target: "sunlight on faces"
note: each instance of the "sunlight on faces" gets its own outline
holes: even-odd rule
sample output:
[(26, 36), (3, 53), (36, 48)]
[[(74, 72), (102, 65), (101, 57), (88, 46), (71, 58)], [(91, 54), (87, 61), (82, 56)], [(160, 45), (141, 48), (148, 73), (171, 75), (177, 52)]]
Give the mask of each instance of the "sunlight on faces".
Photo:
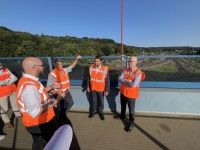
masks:
[(56, 68), (61, 71), (63, 68), (63, 63), (59, 61), (58, 61), (54, 63), (55, 68)]
[(102, 61), (99, 59), (95, 59), (94, 62), (95, 66), (98, 67), (102, 64)]
[(42, 61), (40, 59), (37, 63), (37, 65), (36, 63), (33, 67), (34, 70), (35, 68), (36, 73), (38, 76), (42, 76), (44, 74), (44, 70), (45, 66), (44, 68)]
[(128, 62), (129, 68), (135, 68), (137, 63), (137, 58), (135, 57), (130, 57)]

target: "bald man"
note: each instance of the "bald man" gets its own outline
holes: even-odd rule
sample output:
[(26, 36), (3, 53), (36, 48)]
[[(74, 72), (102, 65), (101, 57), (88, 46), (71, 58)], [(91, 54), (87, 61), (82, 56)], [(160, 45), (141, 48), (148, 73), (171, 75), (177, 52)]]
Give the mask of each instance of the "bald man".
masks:
[(17, 92), (17, 97), (18, 107), (19, 107), (22, 114), (22, 121), (25, 126), (26, 130), (31, 134), (33, 139), (32, 148), (34, 150), (42, 150), (51, 138), (56, 130), (58, 129), (58, 125), (55, 119), (55, 115), (54, 113), (53, 106), (59, 102), (66, 94), (66, 92), (62, 92), (58, 93), (58, 95), (56, 99), (50, 99), (50, 98), (47, 92), (54, 88), (54, 89), (58, 89), (61, 87), (60, 84), (55, 83), (46, 87), (43, 86), (39, 81), (39, 76), (43, 74), (44, 68), (43, 62), (39, 59), (34, 57), (28, 57), (22, 62), (22, 66), (24, 70), (24, 72), (23, 76), (19, 80), (16, 92)]
[(136, 67), (137, 62), (137, 58), (133, 56), (129, 57), (128, 65), (129, 67), (124, 69), (120, 77), (119, 76), (119, 81), (121, 84), (120, 89), (120, 93), (121, 111), (121, 115), (117, 116), (116, 119), (125, 119), (126, 109), (126, 105), (128, 102), (129, 114), (129, 124), (127, 129), (127, 132), (131, 132), (134, 124), (135, 112), (135, 102), (136, 100), (139, 96), (139, 88), (141, 80), (144, 80), (145, 76), (145, 74)]

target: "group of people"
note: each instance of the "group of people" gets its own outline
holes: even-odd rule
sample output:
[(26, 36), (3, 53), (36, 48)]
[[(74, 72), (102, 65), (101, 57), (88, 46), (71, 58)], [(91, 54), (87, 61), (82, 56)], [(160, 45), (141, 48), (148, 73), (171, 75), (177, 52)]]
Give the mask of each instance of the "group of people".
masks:
[[(49, 73), (46, 88), (39, 81), (39, 76), (43, 74), (44, 68), (43, 62), (39, 58), (33, 57), (25, 58), (22, 63), (24, 73), (18, 82), (17, 89), (13, 88), (15, 80), (11, 78), (15, 76), (7, 69), (0, 67), (0, 88), (10, 87), (14, 90), (6, 95), (11, 97), (13, 92), (16, 93), (15, 106), (17, 99), (18, 108), (14, 107), (14, 102), (11, 104), (17, 118), (20, 118), (20, 113), (15, 110), (20, 110), (22, 117), (22, 121), (26, 129), (32, 136), (33, 141), (32, 146), (32, 150), (38, 150), (43, 149), (58, 128), (62, 125), (69, 123), (66, 115), (74, 103), (73, 99), (70, 93), (70, 81), (68, 73), (75, 67), (77, 62), (82, 57), (78, 55), (72, 64), (68, 67), (64, 68), (63, 65), (62, 60), (58, 59), (54, 59), (54, 69)], [(121, 114), (115, 117), (117, 119), (125, 119), (126, 105), (128, 102), (129, 112), (129, 125), (126, 132), (131, 132), (133, 127), (135, 114), (135, 101), (139, 95), (139, 87), (141, 80), (145, 79), (145, 74), (136, 67), (137, 61), (137, 57), (131, 56), (128, 61), (129, 67), (124, 69), (119, 79), (120, 84)], [(109, 67), (102, 65), (102, 56), (95, 56), (94, 63), (89, 68), (89, 73), (87, 85), (87, 92), (90, 92), (92, 96), (92, 106), (90, 107), (89, 118), (92, 118), (97, 112), (101, 120), (105, 120), (104, 111), (104, 96), (108, 96), (110, 88)], [(2, 119), (7, 127), (10, 120), (6, 119), (5, 115), (9, 108), (3, 106), (8, 103), (8, 98), (3, 95), (5, 91), (0, 90), (0, 106)], [(56, 107), (59, 111), (58, 115), (55, 115), (55, 109)], [(9, 72), (9, 76), (6, 76), (4, 72)]]

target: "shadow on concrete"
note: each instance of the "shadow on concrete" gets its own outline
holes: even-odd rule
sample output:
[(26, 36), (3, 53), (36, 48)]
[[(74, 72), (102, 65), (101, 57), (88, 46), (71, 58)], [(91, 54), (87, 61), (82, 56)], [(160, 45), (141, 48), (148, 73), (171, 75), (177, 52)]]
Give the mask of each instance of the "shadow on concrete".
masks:
[(3, 120), (2, 119), (1, 117), (0, 119), (0, 135), (6, 135), (3, 130), (4, 124)]
[[(14, 136), (13, 137), (12, 149), (15, 149), (16, 145), (17, 132), (18, 132), (18, 119), (17, 118), (14, 125)], [(11, 122), (13, 123), (14, 121), (13, 119), (11, 119)], [(15, 117), (14, 113), (12, 113), (12, 116), (14, 116)], [(11, 117), (12, 118), (12, 117)]]
[(70, 148), (70, 150), (81, 150), (81, 149), (76, 136), (73, 130), (73, 136)]
[(138, 125), (135, 123), (134, 124), (135, 129), (136, 128), (147, 137), (153, 142), (157, 145), (162, 149), (165, 150), (169, 150), (169, 148), (165, 146), (165, 145), (160, 142), (155, 138), (151, 135)]
[(67, 118), (70, 123), (70, 125), (72, 128), (73, 132), (73, 136), (72, 141), (70, 146), (70, 150), (81, 150), (80, 145), (79, 146), (78, 140), (74, 131), (73, 126), (73, 125), (69, 119), (70, 118)]
[(106, 98), (108, 103), (108, 105), (111, 111), (115, 116), (120, 115), (117, 113), (117, 109), (116, 100), (117, 102), (116, 98), (119, 93), (119, 88), (115, 87), (112, 87), (112, 91), (111, 89), (110, 92)]
[(0, 150), (22, 150), (20, 149), (7, 148), (0, 147)]

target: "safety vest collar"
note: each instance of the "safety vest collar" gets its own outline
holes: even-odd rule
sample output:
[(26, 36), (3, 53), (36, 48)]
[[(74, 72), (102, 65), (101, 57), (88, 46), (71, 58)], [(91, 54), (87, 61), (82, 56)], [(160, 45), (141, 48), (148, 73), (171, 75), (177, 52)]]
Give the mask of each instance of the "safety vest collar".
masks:
[(23, 74), (23, 77), (32, 79), (33, 80), (38, 81), (40, 79), (37, 77), (33, 76), (29, 74)]
[(138, 76), (141, 72), (137, 67), (132, 70), (130, 68), (125, 70), (124, 73), (124, 75), (128, 75), (134, 77), (134, 78)]
[[(92, 78), (91, 74), (92, 76), (92, 72), (96, 72), (96, 66), (92, 65), (90, 68), (90, 74), (91, 78), (90, 79), (91, 81), (100, 82), (105, 82), (105, 80), (107, 73), (108, 68), (106, 66), (101, 66), (101, 68), (98, 68), (101, 70), (97, 71), (103, 74), (103, 75), (101, 80), (100, 80), (93, 78)], [(104, 69), (102, 68), (104, 67)]]

